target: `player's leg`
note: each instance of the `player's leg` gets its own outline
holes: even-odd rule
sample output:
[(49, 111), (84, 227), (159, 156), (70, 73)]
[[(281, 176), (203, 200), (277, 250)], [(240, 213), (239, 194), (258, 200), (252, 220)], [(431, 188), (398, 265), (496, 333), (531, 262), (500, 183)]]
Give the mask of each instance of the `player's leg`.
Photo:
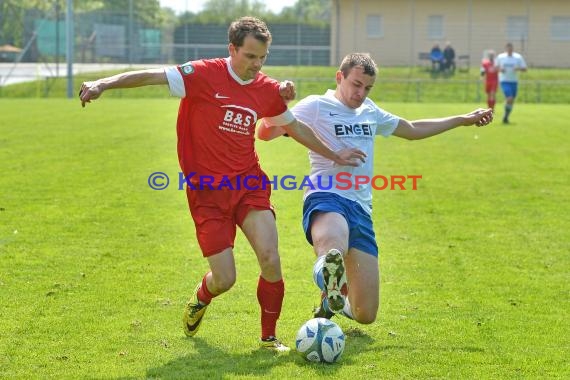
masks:
[(508, 99), (507, 98), (507, 103), (508, 113), (506, 113), (507, 120), (508, 122), (508, 118), (512, 112), (517, 94), (518, 88), (518, 82), (512, 82), (510, 88), (510, 95)]
[(280, 281), (282, 278), (280, 259), (278, 252), (278, 241), (275, 217), (271, 210), (250, 210), (240, 226), (255, 252), (261, 269), (261, 277), (270, 282)]
[(257, 257), (261, 272), (258, 282), (257, 296), (261, 311), (261, 346), (279, 352), (286, 352), (290, 349), (282, 344), (276, 337), (276, 326), (281, 312), (284, 295), (284, 283), (282, 277), (280, 258), (278, 252), (278, 241), (275, 217), (271, 210), (258, 210), (252, 209), (247, 214), (241, 224), (241, 228), (251, 245)]
[(345, 298), (348, 293), (348, 285), (343, 256), (347, 250), (348, 244), (349, 231), (347, 222), (342, 214), (335, 212), (315, 212), (311, 219), (311, 225), (310, 229), (314, 248), (317, 258), (313, 271), (314, 280), (325, 295), (322, 300), (321, 311), (323, 311), (327, 308), (333, 312), (341, 312), (345, 304)]
[(496, 103), (495, 96), (497, 88), (497, 84), (494, 82), (488, 82), (486, 83), (487, 103), (488, 107), (494, 110), (495, 104)]
[(488, 108), (490, 108), (494, 110), (496, 101), (495, 98), (495, 94), (493, 91), (489, 91), (487, 94), (487, 102)]
[(232, 208), (228, 192), (218, 191), (195, 191), (187, 190), (187, 196), (195, 226), (197, 239), (204, 257), (208, 259), (210, 272), (206, 273), (196, 287), (192, 296), (186, 305), (183, 316), (183, 323), (184, 331), (187, 336), (194, 336), (199, 328), (207, 307), (213, 298), (229, 290), (234, 284), (236, 280), (236, 274), (235, 263), (232, 249), (236, 232), (236, 224), (230, 216)]
[(508, 125), (509, 121), (509, 117), (512, 111), (513, 107), (514, 99), (516, 95), (516, 90), (517, 88), (516, 83), (510, 82), (501, 82), (501, 86), (505, 96), (505, 114), (503, 118), (503, 123)]
[(351, 316), (355, 321), (365, 324), (373, 323), (376, 318), (379, 306), (380, 282), (380, 278), (378, 262), (378, 257), (355, 248), (351, 248), (345, 258), (345, 264), (350, 285), (348, 292), (347, 304), (344, 311), (347, 316)]
[(207, 257), (210, 266), (210, 270), (196, 287), (193, 294), (186, 305), (183, 316), (183, 325), (184, 331), (187, 336), (192, 336), (196, 334), (201, 324), (204, 315), (208, 306), (213, 298), (225, 292), (231, 288), (235, 282), (236, 278), (236, 274), (235, 263), (232, 248), (230, 247), (216, 254)]

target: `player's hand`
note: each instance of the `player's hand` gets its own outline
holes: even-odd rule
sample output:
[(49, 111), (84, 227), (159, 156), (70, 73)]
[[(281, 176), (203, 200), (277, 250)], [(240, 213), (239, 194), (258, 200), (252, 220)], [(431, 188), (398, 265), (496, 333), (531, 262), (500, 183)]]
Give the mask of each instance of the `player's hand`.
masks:
[(80, 88), (79, 97), (81, 101), (82, 107), (85, 107), (85, 104), (90, 102), (100, 97), (103, 91), (100, 85), (99, 85), (94, 80), (90, 82), (83, 82)]
[(367, 157), (365, 153), (359, 149), (355, 148), (346, 148), (335, 152), (338, 157), (335, 161), (336, 164), (340, 166), (351, 166), (355, 167), (360, 166), (360, 164), (365, 162), (366, 157)]
[(296, 95), (295, 86), (293, 82), (291, 81), (286, 80), (280, 83), (279, 91), (280, 95), (286, 103), (290, 102), (290, 101), (295, 99)]
[(465, 126), (475, 125), (479, 127), (487, 125), (493, 121), (493, 110), (489, 108), (487, 109), (480, 109), (475, 110), (470, 113), (465, 115)]

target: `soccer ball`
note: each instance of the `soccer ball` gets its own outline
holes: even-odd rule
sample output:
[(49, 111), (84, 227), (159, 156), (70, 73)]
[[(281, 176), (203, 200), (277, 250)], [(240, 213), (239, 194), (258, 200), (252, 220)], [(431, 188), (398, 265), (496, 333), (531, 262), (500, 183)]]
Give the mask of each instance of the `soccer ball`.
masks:
[(301, 326), (296, 337), (296, 349), (307, 361), (316, 362), (332, 363), (338, 360), (343, 352), (345, 345), (345, 337), (343, 332), (337, 324), (325, 318), (315, 318), (309, 320)]

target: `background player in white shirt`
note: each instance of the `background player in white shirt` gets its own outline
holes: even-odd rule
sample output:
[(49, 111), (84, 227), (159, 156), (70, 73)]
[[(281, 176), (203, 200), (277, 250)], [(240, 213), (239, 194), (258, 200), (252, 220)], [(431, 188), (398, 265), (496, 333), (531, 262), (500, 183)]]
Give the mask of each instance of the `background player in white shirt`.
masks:
[(506, 44), (506, 51), (498, 55), (496, 59), (496, 66), (499, 70), (499, 82), (506, 99), (505, 108), (505, 114), (503, 118), (503, 123), (508, 124), (509, 122), (509, 116), (512, 111), (514, 105), (514, 101), (517, 95), (518, 85), (518, 71), (527, 72), (527, 65), (522, 55), (513, 51), (513, 46), (510, 42)]
[[(313, 272), (315, 281), (321, 290), (321, 305), (315, 312), (315, 317), (331, 318), (336, 312), (367, 325), (375, 321), (379, 305), (379, 278), (378, 249), (374, 233), (371, 216), (372, 196), (370, 184), (347, 187), (337, 181), (339, 173), (350, 173), (354, 179), (358, 174), (373, 178), (373, 161), (374, 139), (376, 135), (388, 136), (393, 135), (410, 140), (427, 138), (460, 126), (485, 125), (492, 121), (493, 114), (491, 109), (477, 109), (467, 114), (435, 119), (408, 121), (383, 110), (367, 97), (376, 80), (377, 66), (368, 53), (352, 53), (344, 58), (336, 75), (337, 90), (329, 90), (323, 95), (306, 97), (291, 109), (296, 118), (307, 124), (322, 141), (334, 151), (349, 147), (357, 147), (367, 154), (368, 159), (359, 167), (339, 166), (314, 152), (310, 152), (311, 174), (312, 184), (321, 178), (322, 187), (330, 187), (323, 183), (330, 179), (334, 185), (326, 190), (319, 188), (306, 192), (304, 201), (303, 224), (307, 239), (313, 245), (317, 258)], [(284, 128), (267, 126), (262, 120), (257, 132), (260, 139), (269, 140), (285, 134)]]

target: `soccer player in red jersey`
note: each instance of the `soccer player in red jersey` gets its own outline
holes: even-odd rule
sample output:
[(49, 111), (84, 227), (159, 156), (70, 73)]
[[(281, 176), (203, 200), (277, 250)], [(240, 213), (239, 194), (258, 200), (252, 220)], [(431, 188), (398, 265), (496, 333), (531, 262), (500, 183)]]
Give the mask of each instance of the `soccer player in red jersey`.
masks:
[(361, 150), (353, 148), (333, 152), (321, 142), (307, 126), (297, 121), (285, 103), (294, 96), (294, 89), (289, 83), (281, 84), (260, 72), (266, 59), (271, 41), (271, 34), (264, 22), (252, 17), (242, 17), (231, 24), (228, 31), (229, 45), (229, 57), (191, 61), (177, 66), (128, 72), (82, 84), (79, 96), (83, 105), (99, 97), (106, 89), (137, 87), (149, 85), (168, 85), (172, 95), (181, 97), (177, 125), (179, 162), (187, 182), (187, 198), (196, 229), (196, 234), (203, 256), (207, 258), (210, 269), (198, 284), (184, 311), (183, 324), (186, 335), (191, 337), (197, 332), (208, 305), (213, 298), (229, 290), (236, 282), (236, 269), (233, 252), (237, 225), (241, 228), (255, 252), (261, 271), (258, 282), (257, 296), (261, 311), (261, 347), (278, 352), (286, 352), (290, 349), (276, 338), (276, 324), (281, 312), (284, 290), (280, 261), (275, 217), (270, 201), (270, 184), (260, 165), (254, 146), (255, 123), (263, 117), (266, 124), (280, 126), (295, 140), (339, 165), (357, 166), (366, 156)]
[(499, 80), (498, 79), (498, 75), (499, 71), (495, 63), (495, 52), (491, 50), (488, 53), (488, 57), (482, 60), (481, 69), (481, 76), (485, 76), (485, 89), (487, 96), (487, 101), (488, 107), (494, 110), (495, 105), (496, 101), (495, 98)]

